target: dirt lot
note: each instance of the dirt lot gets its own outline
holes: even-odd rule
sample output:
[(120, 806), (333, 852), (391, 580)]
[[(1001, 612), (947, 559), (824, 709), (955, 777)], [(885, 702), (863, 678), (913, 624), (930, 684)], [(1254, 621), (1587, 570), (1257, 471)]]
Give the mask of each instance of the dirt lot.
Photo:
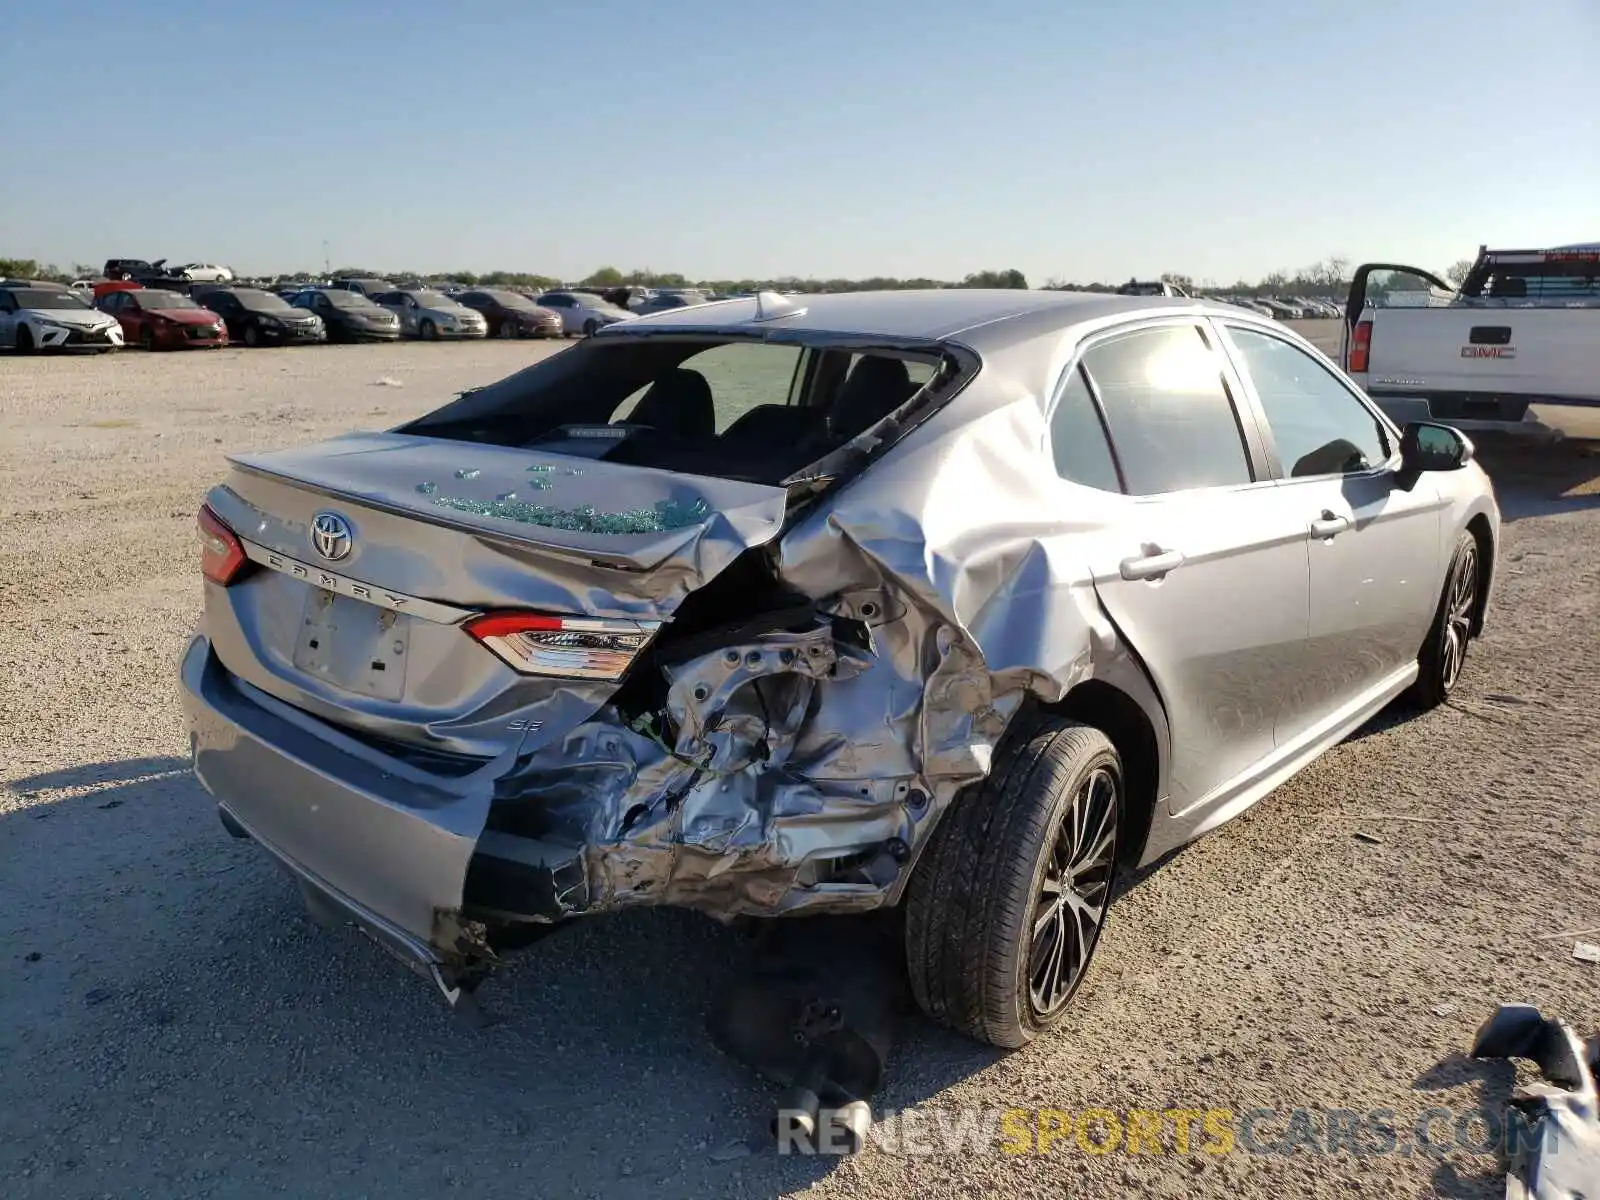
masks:
[[(1535, 453), (1484, 454), (1497, 476), (1507, 519), (1498, 605), (1452, 706), (1405, 723), (1381, 718), (1245, 816), (1129, 886), (1066, 1030), (1026, 1053), (1001, 1057), (910, 1021), (879, 1106), (924, 1115), (884, 1124), (901, 1142), (846, 1162), (740, 1154), (736, 1139), (757, 1136), (773, 1093), (710, 1049), (701, 1029), (706, 998), (727, 969), (730, 933), (685, 913), (651, 913), (584, 924), (533, 949), (487, 993), (503, 1023), (479, 1034), (451, 1020), (428, 989), (362, 940), (312, 926), (287, 881), (250, 846), (227, 839), (188, 772), (174, 668), (200, 599), (192, 516), (224, 453), (390, 424), (527, 361), (539, 350), (496, 343), (211, 353), (84, 360), (0, 360), (0, 745), (0, 1177), (9, 1196), (437, 1196), (756, 1196), (795, 1193), (884, 1197), (1144, 1193), (1167, 1196), (1500, 1195), (1494, 1156), (1465, 1147), (1441, 1156), (1405, 1152), (1416, 1115), (1431, 1107), (1499, 1111), (1512, 1076), (1461, 1056), (1479, 1022), (1502, 1000), (1526, 1000), (1600, 1031), (1600, 966), (1574, 961), (1572, 930), (1600, 926), (1600, 602), (1600, 462), (1577, 443)], [(1087, 1154), (1068, 1139), (1047, 1156), (1006, 1154), (993, 1134), (941, 1151), (939, 1129), (1011, 1108), (1276, 1109), (1256, 1126), (1258, 1143), (1283, 1137), (1291, 1109), (1393, 1110), (1402, 1145), (1389, 1154)]]

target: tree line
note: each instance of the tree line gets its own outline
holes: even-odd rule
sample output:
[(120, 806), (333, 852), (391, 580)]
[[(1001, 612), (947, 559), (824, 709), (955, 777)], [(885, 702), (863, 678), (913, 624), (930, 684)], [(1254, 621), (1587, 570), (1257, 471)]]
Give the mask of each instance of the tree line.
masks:
[[(543, 290), (563, 286), (606, 289), (627, 286), (659, 288), (698, 288), (717, 293), (745, 293), (766, 290), (807, 293), (942, 288), (988, 288), (1027, 289), (1031, 284), (1019, 269), (977, 271), (956, 282), (925, 277), (818, 278), (791, 276), (761, 279), (692, 279), (680, 273), (638, 269), (624, 272), (612, 266), (602, 267), (580, 280), (563, 280), (539, 273), (513, 271), (426, 273), (345, 266), (333, 271), (333, 277), (369, 277), (430, 282), (450, 281), (473, 287), (505, 287)], [(1276, 270), (1255, 281), (1241, 279), (1230, 284), (1211, 278), (1198, 279), (1181, 272), (1163, 272), (1159, 279), (1192, 292), (1237, 295), (1292, 295), (1343, 296), (1348, 286), (1351, 264), (1347, 257), (1333, 256), (1297, 270)], [(50, 280), (60, 282), (96, 277), (99, 271), (87, 264), (73, 263), (70, 270), (31, 259), (0, 258), (0, 277)], [(1043, 289), (1111, 293), (1125, 281), (1080, 281), (1055, 277), (1042, 283)], [(310, 282), (323, 277), (313, 272), (296, 272), (273, 277), (284, 282)], [(1460, 283), (1472, 261), (1462, 259), (1445, 273), (1452, 282)]]

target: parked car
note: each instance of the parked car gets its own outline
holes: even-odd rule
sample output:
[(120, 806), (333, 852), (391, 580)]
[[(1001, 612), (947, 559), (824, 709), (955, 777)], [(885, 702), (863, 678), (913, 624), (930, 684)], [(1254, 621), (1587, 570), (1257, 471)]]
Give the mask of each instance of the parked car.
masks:
[(1300, 312), (1292, 306), (1275, 297), (1259, 297), (1254, 301), (1257, 305), (1266, 309), (1269, 314), (1278, 320), (1290, 320), (1298, 318)]
[(701, 293), (681, 291), (660, 291), (637, 304), (632, 311), (637, 315), (642, 315), (679, 309), (707, 303), (709, 299)]
[(1181, 299), (1189, 294), (1181, 287), (1162, 280), (1150, 281), (1139, 281), (1135, 277), (1116, 288), (1116, 294), (1128, 296), (1174, 297)]
[(15, 278), (0, 278), (0, 287), (6, 287), (27, 288), (63, 292), (68, 292), (73, 289), (56, 281)]
[(487, 323), (483, 315), (458, 303), (441, 293), (427, 289), (412, 289), (382, 293), (374, 298), (376, 302), (398, 316), (402, 334), (426, 340), (480, 338), (487, 336)]
[(0, 286), (0, 346), (23, 353), (45, 350), (82, 351), (111, 351), (124, 345), (122, 330), (114, 318), (93, 309), (74, 293), (63, 287), (14, 286)]
[(374, 300), (378, 295), (395, 290), (395, 285), (387, 279), (367, 277), (346, 277), (334, 279), (328, 286), (335, 289), (358, 292)]
[(358, 292), (331, 288), (316, 288), (299, 291), (290, 301), (292, 306), (315, 314), (324, 323), (328, 340), (338, 342), (395, 341), (401, 336), (399, 317)]
[(930, 1016), (978, 1039), (1014, 1048), (1059, 1023), (1099, 941), (1118, 868), (1148, 864), (1239, 814), (1403, 694), (1424, 708), (1449, 696), (1486, 614), (1500, 537), (1496, 499), (1466, 437), (1440, 424), (1398, 428), (1304, 338), (1240, 309), (1159, 298), (955, 289), (757, 299), (632, 319), (390, 431), (241, 456), (199, 512), (206, 623), (181, 664), (195, 770), (233, 834), (252, 838), (288, 868), (316, 910), (357, 922), (460, 1002), (491, 967), (552, 922), (644, 904), (693, 907), (727, 919), (902, 909), (911, 990)]
[(184, 279), (194, 282), (231, 282), (235, 280), (235, 275), (231, 268), (214, 264), (190, 263), (176, 268), (176, 272)]
[(564, 331), (562, 319), (554, 310), (541, 307), (517, 293), (506, 289), (480, 289), (463, 292), (457, 299), (459, 303), (483, 315), (486, 319), (488, 335), (494, 337), (561, 337)]
[(105, 264), (102, 273), (106, 279), (136, 282), (144, 286), (165, 286), (178, 290), (184, 290), (189, 282), (179, 270), (167, 267), (165, 258), (153, 262), (137, 259), (108, 259)]
[(1273, 308), (1265, 302), (1255, 297), (1241, 297), (1231, 302), (1237, 305), (1262, 316), (1276, 318), (1276, 314)]
[(323, 322), (315, 315), (293, 307), (278, 296), (263, 290), (240, 287), (211, 287), (195, 291), (195, 299), (224, 319), (232, 339), (251, 347), (321, 342), (327, 339)]
[(97, 281), (92, 286), (92, 298), (87, 297), (83, 298), (95, 307), (100, 307), (98, 301), (105, 296), (120, 291), (140, 290), (144, 285), (128, 280), (112, 279)]
[(135, 274), (149, 275), (154, 269), (151, 263), (146, 260), (136, 259), (113, 258), (106, 261), (102, 269), (103, 276), (108, 279), (132, 279)]
[(1310, 319), (1326, 319), (1331, 316), (1338, 315), (1336, 310), (1319, 299), (1297, 296), (1287, 298), (1288, 302), (1299, 309), (1303, 317)]
[(119, 322), (126, 343), (136, 344), (148, 351), (163, 349), (213, 348), (229, 345), (229, 335), (224, 319), (189, 296), (163, 289), (127, 288), (109, 292), (97, 301), (96, 306)]
[(565, 336), (591, 335), (607, 325), (631, 318), (633, 314), (606, 301), (594, 293), (578, 291), (551, 291), (541, 295), (537, 301), (540, 306), (555, 310), (561, 318)]

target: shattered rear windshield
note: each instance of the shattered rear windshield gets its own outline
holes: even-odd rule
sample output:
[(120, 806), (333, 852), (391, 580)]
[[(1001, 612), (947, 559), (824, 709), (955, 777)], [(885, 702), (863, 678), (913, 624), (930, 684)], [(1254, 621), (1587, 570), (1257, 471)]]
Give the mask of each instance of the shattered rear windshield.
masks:
[(403, 428), (405, 433), (521, 448), (717, 477), (777, 484), (831, 453), (904, 405), (944, 372), (954, 374), (953, 363), (933, 347), (923, 350), (837, 348), (732, 338), (657, 338), (592, 341), (539, 363), (503, 381), (475, 391)]

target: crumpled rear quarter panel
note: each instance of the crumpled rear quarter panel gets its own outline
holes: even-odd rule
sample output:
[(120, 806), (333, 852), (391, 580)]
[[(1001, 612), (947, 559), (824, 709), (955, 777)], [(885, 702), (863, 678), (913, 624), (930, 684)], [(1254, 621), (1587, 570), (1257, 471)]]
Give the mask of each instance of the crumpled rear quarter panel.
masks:
[(544, 836), (582, 843), (588, 896), (566, 895), (568, 912), (651, 904), (684, 905), (724, 916), (863, 910), (896, 901), (933, 825), (960, 789), (986, 776), (996, 744), (1028, 695), (1050, 704), (1105, 664), (1129, 662), (1098, 606), (1082, 554), (1083, 536), (1099, 529), (1096, 494), (1061, 481), (1046, 450), (1043, 393), (1055, 346), (1035, 343), (1011, 350), (886, 456), (798, 521), (781, 539), (777, 569), (784, 584), (815, 601), (816, 627), (723, 647), (668, 669), (673, 741), (633, 727), (610, 705), (570, 733), (528, 753), (500, 792), (538, 806)]

